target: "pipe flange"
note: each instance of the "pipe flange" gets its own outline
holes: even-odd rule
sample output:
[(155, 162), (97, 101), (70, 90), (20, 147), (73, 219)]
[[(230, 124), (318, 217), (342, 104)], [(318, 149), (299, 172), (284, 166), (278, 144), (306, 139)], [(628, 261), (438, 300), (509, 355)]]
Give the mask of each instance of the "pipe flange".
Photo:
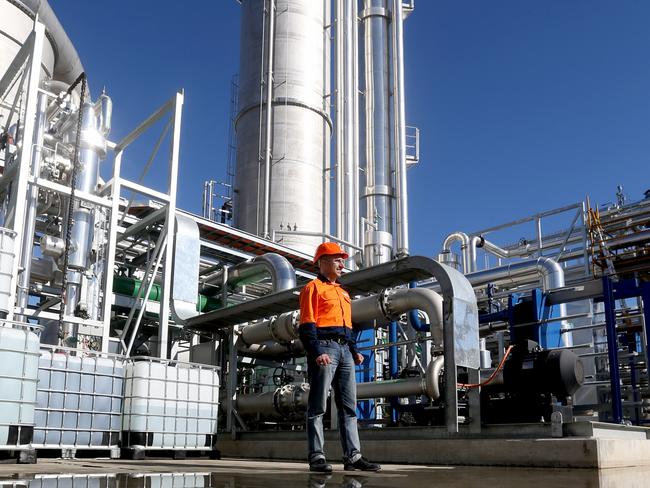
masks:
[(392, 321), (398, 319), (400, 316), (402, 314), (393, 309), (392, 304), (391, 298), (395, 293), (395, 291), (391, 289), (385, 289), (378, 295), (379, 303), (381, 309), (386, 319)]
[(269, 333), (270, 337), (275, 341), (279, 343), (283, 342), (278, 336), (275, 331), (275, 325), (278, 319), (278, 316), (272, 316), (267, 322), (267, 326)]

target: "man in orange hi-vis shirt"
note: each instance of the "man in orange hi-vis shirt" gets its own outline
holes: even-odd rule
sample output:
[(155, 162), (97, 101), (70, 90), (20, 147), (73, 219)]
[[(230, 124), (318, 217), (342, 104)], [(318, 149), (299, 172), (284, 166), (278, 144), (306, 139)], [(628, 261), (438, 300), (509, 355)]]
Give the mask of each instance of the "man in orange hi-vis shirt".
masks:
[(369, 462), (361, 455), (356, 413), (356, 395), (355, 364), (361, 364), (364, 358), (358, 351), (352, 329), (350, 296), (336, 281), (341, 275), (348, 255), (336, 243), (326, 242), (318, 246), (313, 260), (319, 267), (318, 277), (305, 285), (300, 295), (300, 338), (307, 352), (310, 389), (307, 417), (307, 429), (310, 471), (327, 473), (332, 472), (332, 466), (327, 463), (324, 450), (323, 418), (326, 410), (328, 393), (332, 385), (338, 413), (340, 437), (344, 458), (344, 470), (379, 471), (380, 465)]

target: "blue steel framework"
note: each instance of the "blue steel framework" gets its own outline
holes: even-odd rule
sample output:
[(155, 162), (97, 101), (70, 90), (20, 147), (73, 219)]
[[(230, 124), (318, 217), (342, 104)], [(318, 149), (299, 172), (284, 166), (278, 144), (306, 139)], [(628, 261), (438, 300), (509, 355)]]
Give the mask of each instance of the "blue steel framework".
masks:
[[(604, 305), (607, 339), (611, 396), (611, 422), (621, 424), (624, 420), (623, 403), (620, 372), (621, 365), (618, 357), (619, 344), (632, 348), (631, 353), (637, 352), (641, 347), (640, 341), (644, 339), (643, 349), (645, 349), (645, 360), (647, 365), (650, 358), (648, 343), (648, 338), (637, 332), (635, 339), (631, 345), (627, 337), (624, 337), (618, 332), (616, 318), (617, 302), (625, 299), (641, 297), (643, 304), (643, 318), (646, 324), (650, 324), (650, 310), (647, 306), (650, 301), (650, 282), (644, 282), (634, 279), (615, 281), (609, 277), (602, 277), (603, 293), (602, 298)], [(635, 402), (638, 397), (638, 380), (634, 363), (634, 354), (630, 354), (631, 385)], [(638, 418), (638, 408), (632, 422), (638, 424), (644, 422)]]

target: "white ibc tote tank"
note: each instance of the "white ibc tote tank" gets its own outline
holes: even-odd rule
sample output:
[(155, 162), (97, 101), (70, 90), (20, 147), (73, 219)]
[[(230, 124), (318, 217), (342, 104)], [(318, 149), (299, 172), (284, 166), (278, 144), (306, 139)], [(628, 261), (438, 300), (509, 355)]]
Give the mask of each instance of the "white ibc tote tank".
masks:
[(120, 434), (124, 372), (124, 357), (56, 347), (42, 350), (39, 364), (37, 402), (33, 445), (37, 448), (63, 448), (78, 449), (89, 448), (96, 449), (117, 448)]
[(124, 401), (122, 421), (122, 447), (144, 449), (209, 450), (214, 446), (217, 429), (217, 420), (219, 401), (219, 367), (142, 357), (129, 359), (126, 364)]
[(14, 449), (21, 446), (27, 448), (32, 441), (38, 376), (39, 337), (27, 327), (16, 325), (12, 327), (6, 324), (0, 324), (0, 449)]

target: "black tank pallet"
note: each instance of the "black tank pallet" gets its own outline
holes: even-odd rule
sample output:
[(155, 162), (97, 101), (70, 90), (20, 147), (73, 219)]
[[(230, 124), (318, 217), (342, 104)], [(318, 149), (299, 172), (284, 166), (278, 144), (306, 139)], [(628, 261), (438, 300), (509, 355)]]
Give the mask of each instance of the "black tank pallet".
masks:
[(38, 455), (42, 458), (78, 459), (94, 459), (101, 458), (120, 459), (120, 448), (116, 446), (94, 446), (91, 448), (85, 447), (81, 448), (77, 447), (36, 448)]
[(0, 450), (0, 463), (5, 464), (37, 464), (37, 454), (35, 449), (25, 449), (23, 450)]

